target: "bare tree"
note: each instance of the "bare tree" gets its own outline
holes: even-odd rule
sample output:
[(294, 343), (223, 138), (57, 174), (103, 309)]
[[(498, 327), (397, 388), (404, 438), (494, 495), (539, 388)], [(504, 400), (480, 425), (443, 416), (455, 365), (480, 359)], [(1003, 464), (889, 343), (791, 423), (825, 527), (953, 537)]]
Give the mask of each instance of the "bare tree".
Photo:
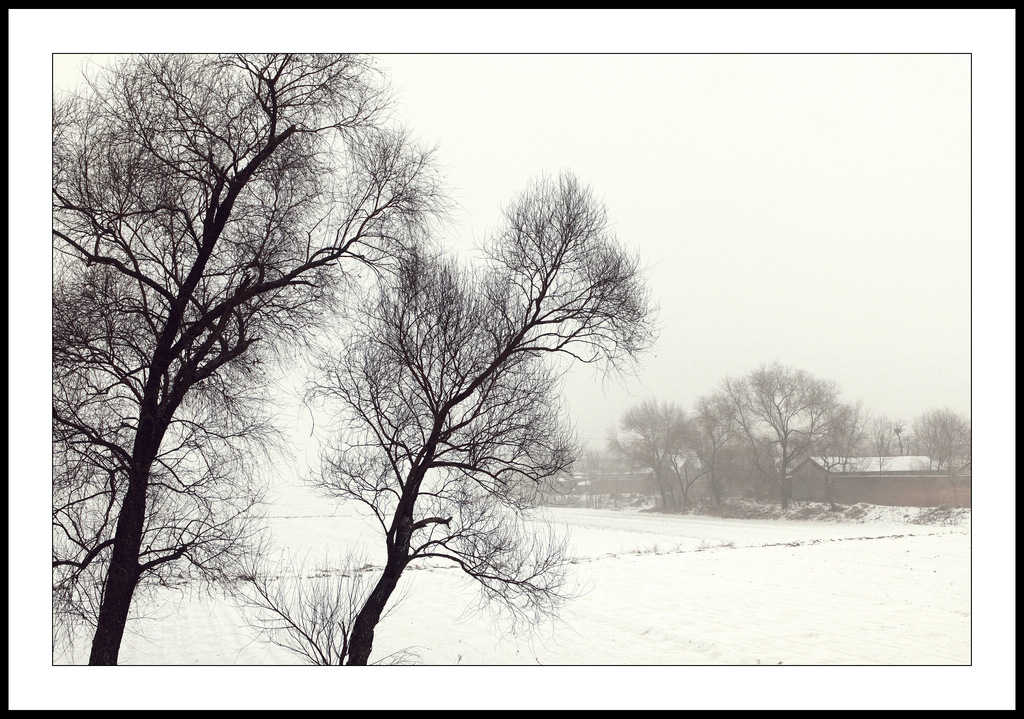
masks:
[(852, 404), (836, 403), (831, 407), (816, 444), (816, 450), (820, 453), (823, 466), (826, 472), (825, 481), (825, 498), (833, 512), (837, 510), (834, 498), (834, 489), (835, 471), (848, 471), (851, 458), (856, 457), (867, 436), (867, 416), (860, 402)]
[(887, 416), (881, 415), (870, 421), (869, 442), (872, 453), (878, 460), (878, 469), (882, 472), (886, 467), (886, 460), (894, 455), (897, 445), (897, 437), (894, 424)]
[(907, 430), (906, 422), (902, 419), (892, 420), (892, 429), (895, 439), (899, 456), (906, 456), (910, 454), (910, 449), (912, 437)]
[(114, 664), (138, 586), (172, 569), (217, 577), (249, 533), (259, 495), (253, 458), (272, 434), (265, 402), (269, 365), (285, 345), (300, 345), (351, 271), (395, 255), (441, 198), (428, 156), (387, 120), (388, 89), (368, 59), (339, 55), (136, 55), (98, 73), (85, 94), (55, 99), (53, 143), (53, 296), (54, 586), (55, 622), (75, 617), (95, 627), (89, 663)]
[(709, 466), (702, 464), (693, 447), (694, 440), (691, 428), (687, 427), (684, 437), (682, 452), (669, 457), (669, 468), (680, 491), (680, 500), (678, 504), (678, 509), (686, 509), (690, 504), (690, 492), (697, 481), (707, 476), (711, 470)]
[(654, 473), (661, 499), (661, 505), (664, 511), (677, 509), (675, 490), (681, 475), (681, 460), (673, 459), (683, 453), (686, 445), (686, 413), (675, 403), (647, 399), (626, 411), (619, 420), (619, 430), (610, 432), (608, 440), (609, 449), (614, 453), (628, 459), (635, 467), (649, 469)]
[(318, 485), (329, 494), (361, 504), (380, 525), (388, 558), (352, 624), (348, 645), (348, 664), (367, 664), (376, 628), (404, 570), (412, 563), (435, 559), (454, 564), (478, 584), (483, 606), (498, 609), (510, 622), (532, 624), (557, 611), (567, 596), (564, 540), (530, 518), (538, 486), (567, 472), (579, 455), (557, 393), (561, 375), (572, 362), (603, 363), (607, 371), (629, 365), (654, 341), (648, 296), (636, 258), (624, 252), (613, 239), (603, 206), (571, 174), (534, 183), (505, 209), (503, 228), (485, 245), (483, 262), (468, 270), (441, 254), (407, 253), (393, 277), (382, 278), (377, 299), (358, 318), (343, 347), (326, 355), (315, 395), (324, 399), (339, 419), (338, 443), (327, 451)]
[(772, 481), (778, 491), (782, 507), (786, 508), (792, 495), (790, 470), (796, 461), (808, 455), (825, 426), (826, 420), (840, 393), (836, 383), (816, 378), (805, 371), (786, 367), (776, 362), (759, 368), (743, 378), (725, 378), (721, 389), (728, 398), (736, 433), (749, 447), (758, 470)]
[(692, 432), (690, 445), (695, 453), (702, 467), (706, 468), (712, 493), (716, 504), (721, 504), (723, 496), (722, 485), (725, 467), (730, 461), (728, 446), (736, 434), (728, 402), (728, 397), (721, 393), (714, 393), (698, 399), (691, 421)]
[(971, 465), (971, 422), (965, 416), (948, 408), (929, 410), (914, 420), (914, 433), (920, 448), (925, 450), (936, 469), (946, 472), (955, 503), (959, 503), (957, 492), (961, 477)]

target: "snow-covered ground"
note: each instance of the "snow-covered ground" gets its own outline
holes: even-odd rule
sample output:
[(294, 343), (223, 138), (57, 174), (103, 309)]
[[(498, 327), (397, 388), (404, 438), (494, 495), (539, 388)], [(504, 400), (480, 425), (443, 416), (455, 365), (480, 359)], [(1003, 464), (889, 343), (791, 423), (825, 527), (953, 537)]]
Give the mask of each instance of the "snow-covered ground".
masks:
[[(542, 679), (523, 667), (508, 675), (501, 696), (481, 695), (473, 706), (531, 706), (537, 695), (519, 693), (550, 682), (552, 692), (569, 692), (590, 707), (598, 695), (615, 696), (633, 681), (634, 704), (666, 707), (803, 705), (798, 694), (778, 694), (794, 680), (806, 699), (839, 682), (835, 701), (820, 697), (818, 706), (859, 706), (868, 682), (878, 690), (899, 671), (898, 685), (915, 678), (914, 668), (972, 665), (971, 531), (969, 510), (960, 510), (936, 524), (915, 523), (922, 511), (902, 508), (867, 508), (857, 520), (731, 519), (698, 515), (670, 516), (632, 511), (550, 508), (547, 517), (570, 536), (578, 594), (556, 623), (540, 627), (531, 637), (511, 636), (488, 614), (473, 613), (477, 591), (458, 571), (442, 565), (407, 571), (399, 588), (404, 598), (378, 628), (371, 660), (409, 651), (425, 666), (336, 670), (313, 694), (292, 698), (293, 703), (323, 707), (349, 706), (335, 693), (359, 675), (358, 684), (381, 682), (380, 695), (361, 695), (360, 706), (390, 706), (412, 700), (393, 693), (383, 675), (390, 671), (419, 682), (446, 670), (438, 684), (494, 681), (498, 666), (557, 666)], [(152, 617), (129, 629), (121, 648), (121, 663), (147, 666), (231, 665), (261, 668), (213, 670), (209, 677), (233, 678), (246, 671), (257, 689), (265, 675), (286, 682), (309, 680), (298, 668), (269, 670), (302, 662), (281, 648), (259, 640), (236, 605), (216, 594), (168, 590), (149, 606)], [(298, 489), (287, 489), (271, 511), (270, 527), (274, 543), (329, 569), (352, 546), (360, 546), (371, 564), (381, 556), (373, 528), (352, 510)], [(846, 687), (840, 667), (856, 667), (860, 672)], [(912, 697), (900, 696), (888, 704), (916, 706)], [(85, 663), (85, 646), (73, 660)]]

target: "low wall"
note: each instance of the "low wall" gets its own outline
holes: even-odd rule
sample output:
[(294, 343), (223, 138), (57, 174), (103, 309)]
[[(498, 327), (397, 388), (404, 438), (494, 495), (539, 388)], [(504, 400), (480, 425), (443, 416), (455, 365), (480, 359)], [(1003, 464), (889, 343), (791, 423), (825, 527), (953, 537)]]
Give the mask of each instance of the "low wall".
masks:
[[(893, 506), (917, 506), (921, 507), (944, 506), (971, 507), (971, 476), (951, 478), (947, 475), (918, 473), (901, 475), (890, 473), (880, 476), (876, 473), (834, 473), (832, 497), (835, 502), (841, 504), (864, 503)], [(793, 474), (793, 500), (826, 502), (826, 489), (824, 473), (811, 476)]]

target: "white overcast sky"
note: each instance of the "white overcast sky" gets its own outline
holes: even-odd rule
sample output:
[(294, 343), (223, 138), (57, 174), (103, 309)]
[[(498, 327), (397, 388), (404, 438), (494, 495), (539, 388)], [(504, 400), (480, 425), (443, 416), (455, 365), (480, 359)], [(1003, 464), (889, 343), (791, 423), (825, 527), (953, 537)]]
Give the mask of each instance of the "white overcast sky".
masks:
[(661, 340), (636, 377), (621, 384), (601, 384), (588, 369), (574, 373), (565, 390), (582, 435), (599, 439), (629, 404), (649, 395), (691, 407), (697, 396), (715, 389), (725, 374), (739, 375), (773, 359), (840, 382), (848, 399), (861, 399), (874, 411), (908, 419), (931, 407), (949, 406), (969, 415), (971, 395), (970, 55), (451, 55), (382, 55), (401, 101), (400, 111), (414, 131), (433, 143), (465, 209), (458, 226), (465, 240), (481, 237), (498, 219), (498, 206), (537, 173), (572, 169), (604, 199), (621, 242), (638, 250), (649, 271), (651, 291), (660, 308)]
[[(19, 307), (47, 307), (49, 255), (31, 217), (45, 223), (50, 91), (64, 70), (50, 77), (52, 53), (185, 52), (251, 50), (361, 51), (376, 55), (392, 77), (400, 115), (424, 142), (438, 145), (438, 157), (462, 207), (451, 243), (459, 247), (483, 236), (498, 220), (498, 208), (538, 173), (571, 169), (606, 202), (620, 241), (641, 253), (660, 312), (661, 340), (635, 378), (604, 384), (587, 369), (574, 373), (564, 389), (580, 435), (600, 442), (626, 407), (650, 395), (689, 407), (728, 375), (740, 375), (774, 359), (840, 383), (846, 397), (881, 415), (909, 419), (932, 407), (949, 407), (972, 416), (978, 468), (985, 445), (1004, 454), (1012, 449), (1015, 411), (1015, 15), (1013, 11), (301, 11), (178, 11), (9, 10), (12, 209), (10, 248), (12, 377), (19, 376), (12, 403), (24, 387), (48, 387), (45, 328)], [(28, 411), (46, 437), (45, 393)]]
[[(726, 375), (740, 375), (774, 360), (839, 382), (848, 401), (860, 400), (874, 413), (910, 420), (931, 407), (950, 407), (971, 416), (971, 54), (940, 54), (423, 54), (377, 54), (396, 91), (398, 116), (427, 144), (438, 146), (437, 157), (460, 204), (449, 243), (467, 248), (497, 224), (501, 205), (540, 173), (576, 172), (605, 202), (620, 242), (637, 250), (647, 268), (652, 298), (659, 306), (660, 340), (634, 376), (604, 382), (589, 366), (573, 371), (564, 387), (572, 418), (582, 436), (599, 445), (625, 408), (648, 396), (692, 406), (698, 396), (715, 390)], [(102, 56), (61, 55), (55, 59), (55, 85), (69, 83), (83, 63), (105, 61)]]

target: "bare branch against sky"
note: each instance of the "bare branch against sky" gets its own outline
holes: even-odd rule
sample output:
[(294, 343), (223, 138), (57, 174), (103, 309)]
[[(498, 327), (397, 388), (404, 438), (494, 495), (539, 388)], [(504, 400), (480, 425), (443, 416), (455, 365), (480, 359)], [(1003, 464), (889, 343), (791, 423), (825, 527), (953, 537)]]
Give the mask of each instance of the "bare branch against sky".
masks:
[[(892, 417), (912, 417), (932, 407), (948, 406), (970, 415), (971, 327), (971, 56), (964, 54), (630, 54), (409, 54), (377, 56), (399, 97), (399, 114), (426, 143), (434, 144), (461, 206), (449, 244), (468, 249), (494, 229), (503, 197), (537, 173), (573, 169), (601, 192), (620, 240), (637, 249), (648, 264), (651, 290), (661, 309), (662, 339), (637, 376), (621, 385), (607, 385), (585, 367), (568, 378), (565, 391), (581, 436), (600, 439), (622, 410), (639, 398), (655, 396), (688, 406), (724, 378), (776, 360), (840, 382), (846, 396)], [(55, 84), (66, 87), (77, 67), (104, 60), (63, 55), (55, 59)]]

